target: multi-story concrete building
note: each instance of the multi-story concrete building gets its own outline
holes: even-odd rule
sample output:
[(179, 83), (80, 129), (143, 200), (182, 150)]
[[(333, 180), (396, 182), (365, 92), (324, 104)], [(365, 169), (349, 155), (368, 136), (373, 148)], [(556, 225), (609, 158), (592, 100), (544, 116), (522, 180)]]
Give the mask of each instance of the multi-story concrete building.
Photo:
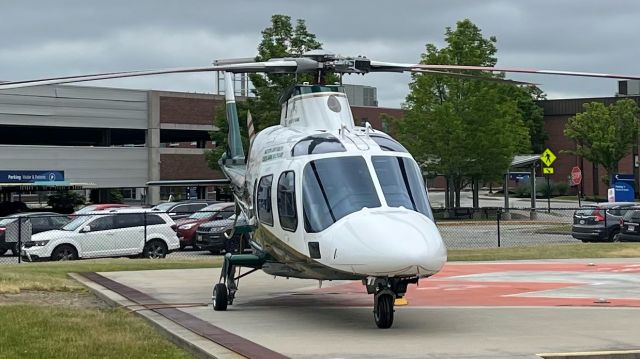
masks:
[[(207, 168), (204, 152), (210, 139), (209, 132), (216, 130), (212, 120), (215, 107), (224, 104), (221, 96), (74, 86), (41, 86), (0, 92), (0, 184), (4, 191), (13, 191), (18, 187), (35, 189), (71, 186), (97, 189), (104, 195), (108, 189), (123, 189), (131, 198), (153, 203), (160, 200), (160, 188), (146, 188), (146, 182), (151, 180), (172, 179), (215, 178), (222, 175)], [(18, 171), (55, 171), (64, 174), (48, 184), (2, 180), (2, 174), (8, 175)], [(172, 147), (173, 143), (185, 143), (188, 145)]]
[[(112, 189), (120, 189), (128, 199), (153, 204), (173, 193), (178, 198), (183, 196), (184, 188), (147, 187), (147, 181), (166, 180), (188, 180), (222, 178), (222, 173), (209, 169), (204, 152), (215, 145), (210, 141), (210, 132), (218, 130), (212, 123), (218, 107), (224, 105), (224, 97), (218, 95), (77, 86), (52, 85), (0, 91), (0, 190), (6, 195), (11, 192), (63, 188), (83, 188), (96, 191), (104, 201)], [(362, 106), (353, 108), (355, 123), (367, 121), (381, 129), (380, 113), (398, 116), (401, 110)], [(29, 174), (41, 174), (48, 177), (52, 173), (57, 174), (47, 180), (25, 180)], [(208, 191), (200, 187), (198, 196), (205, 197)]]

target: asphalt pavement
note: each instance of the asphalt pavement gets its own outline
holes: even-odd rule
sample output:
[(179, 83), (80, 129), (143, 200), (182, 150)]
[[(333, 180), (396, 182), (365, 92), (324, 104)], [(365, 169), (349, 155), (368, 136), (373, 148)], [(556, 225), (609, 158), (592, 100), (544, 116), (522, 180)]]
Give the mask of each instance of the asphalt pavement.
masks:
[(377, 329), (372, 318), (372, 299), (358, 282), (327, 282), (319, 289), (317, 281), (277, 278), (258, 272), (242, 279), (235, 303), (225, 312), (214, 312), (210, 306), (180, 306), (185, 303), (210, 303), (211, 289), (218, 276), (218, 269), (204, 269), (102, 273), (105, 277), (141, 292), (211, 325), (292, 358), (537, 358), (537, 353), (639, 349), (640, 315), (640, 268), (637, 260), (605, 260), (548, 261), (540, 262), (523, 261), (492, 263), (449, 263), (438, 276), (421, 281), (419, 287), (411, 286), (407, 296), (410, 305), (396, 308), (394, 326), (387, 330)]

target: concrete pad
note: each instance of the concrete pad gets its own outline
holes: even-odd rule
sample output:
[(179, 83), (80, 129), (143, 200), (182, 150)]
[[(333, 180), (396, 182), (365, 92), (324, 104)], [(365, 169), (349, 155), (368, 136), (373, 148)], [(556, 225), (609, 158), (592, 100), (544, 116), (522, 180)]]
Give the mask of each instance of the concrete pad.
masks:
[[(292, 358), (508, 358), (537, 358), (536, 353), (640, 349), (640, 294), (636, 287), (640, 282), (640, 268), (637, 260), (609, 261), (589, 265), (576, 261), (559, 262), (449, 263), (439, 275), (423, 281), (407, 293), (409, 305), (396, 308), (394, 326), (387, 330), (376, 329), (372, 313), (372, 297), (366, 294), (361, 284), (352, 282), (325, 282), (320, 290), (317, 281), (277, 278), (258, 272), (242, 279), (236, 300), (227, 312), (214, 312), (211, 307), (194, 306), (180, 309), (223, 329)], [(162, 302), (176, 305), (210, 302), (212, 285), (218, 280), (220, 270), (214, 269), (152, 271), (100, 273), (106, 277), (143, 292)], [(607, 303), (595, 303), (600, 295), (606, 295)]]

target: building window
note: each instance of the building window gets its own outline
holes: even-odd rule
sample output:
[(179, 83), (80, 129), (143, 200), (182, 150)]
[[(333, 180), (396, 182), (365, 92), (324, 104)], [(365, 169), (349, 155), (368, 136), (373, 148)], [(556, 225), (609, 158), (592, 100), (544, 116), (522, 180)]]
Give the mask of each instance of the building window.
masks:
[(261, 178), (258, 186), (257, 197), (258, 217), (261, 222), (268, 225), (273, 226), (273, 217), (271, 199), (272, 175), (268, 175)]
[(296, 231), (298, 223), (296, 207), (295, 186), (295, 175), (293, 171), (287, 171), (282, 173), (278, 181), (277, 194), (277, 199), (278, 213), (281, 227), (286, 230), (294, 232)]

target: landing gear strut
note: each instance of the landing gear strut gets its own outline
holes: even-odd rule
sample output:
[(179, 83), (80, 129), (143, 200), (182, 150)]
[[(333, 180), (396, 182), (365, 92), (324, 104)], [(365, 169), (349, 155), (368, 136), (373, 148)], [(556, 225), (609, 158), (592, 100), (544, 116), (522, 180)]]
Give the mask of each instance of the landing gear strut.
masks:
[[(264, 263), (264, 259), (255, 255), (234, 255), (227, 253), (224, 258), (223, 266), (220, 275), (219, 282), (214, 285), (212, 296), (214, 311), (225, 311), (228, 305), (232, 305), (238, 288), (239, 280), (243, 277), (248, 275), (260, 269)], [(243, 266), (253, 268), (249, 271), (240, 275), (239, 269)]]
[(374, 294), (374, 319), (378, 328), (385, 329), (392, 327), (394, 316), (394, 303), (397, 298), (401, 298), (405, 295), (408, 283), (417, 283), (418, 277), (406, 278), (391, 278), (383, 277), (381, 278), (369, 278), (363, 281), (369, 294)]
[(212, 296), (213, 304), (213, 309), (216, 311), (225, 311), (228, 305), (232, 305), (237, 289), (238, 280), (234, 279), (235, 275), (236, 267), (230, 263), (231, 254), (225, 254), (223, 265), (220, 275), (219, 282), (214, 285)]

